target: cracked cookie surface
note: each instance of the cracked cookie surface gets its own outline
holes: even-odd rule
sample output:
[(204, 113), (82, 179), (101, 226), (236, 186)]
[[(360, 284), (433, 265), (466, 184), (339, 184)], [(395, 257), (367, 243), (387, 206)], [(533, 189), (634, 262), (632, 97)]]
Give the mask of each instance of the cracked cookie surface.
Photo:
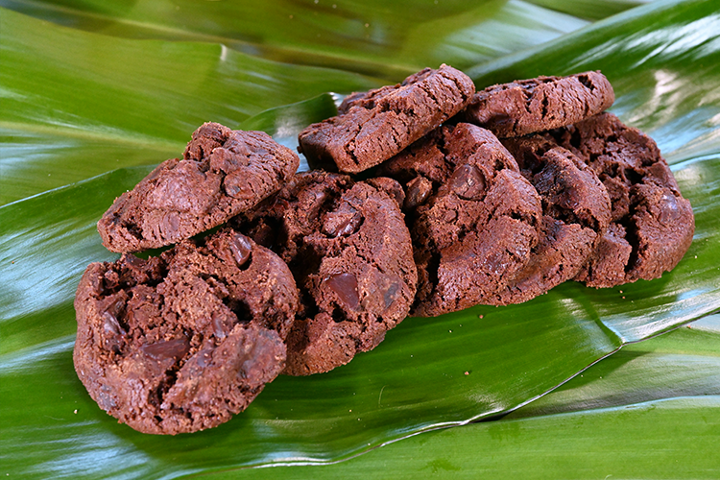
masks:
[(371, 350), (383, 340), (386, 332), (406, 318), (416, 290), (417, 273), (413, 260), (410, 236), (398, 204), (401, 198), (390, 195), (401, 188), (389, 179), (373, 184), (353, 181), (348, 176), (318, 171), (298, 175), (272, 199), (266, 202), (255, 210), (237, 218), (237, 227), (245, 231), (259, 243), (270, 247), (286, 261), (295, 276), (301, 295), (301, 305), (288, 339), (288, 358), (285, 373), (292, 375), (305, 375), (327, 371), (347, 363), (359, 352)]
[(691, 244), (695, 226), (692, 208), (689, 201), (682, 197), (673, 174), (654, 141), (637, 129), (624, 125), (614, 114), (604, 113), (574, 125), (549, 132), (553, 139), (562, 146), (572, 151), (594, 171), (606, 187), (612, 203), (612, 223), (588, 262), (575, 279), (594, 287), (610, 287), (642, 279), (652, 280), (673, 269), (681, 259)]
[(401, 84), (350, 95), (339, 108), (340, 115), (309, 126), (299, 134), (300, 150), (309, 158), (321, 164), (333, 161), (341, 172), (354, 173), (361, 172), (390, 158), (458, 112), (466, 106), (475, 90), (473, 82), (463, 73), (447, 65), (442, 65), (437, 71), (427, 68), (409, 77)]
[(532, 183), (541, 199), (543, 211), (538, 244), (533, 249), (528, 264), (508, 282), (508, 286), (500, 295), (502, 303), (519, 303), (529, 300), (578, 275), (607, 231), (611, 218), (611, 205), (609, 196), (604, 186), (594, 172), (573, 153), (537, 135), (532, 137), (506, 139), (504, 143), (516, 159), (523, 175)]
[(491, 86), (475, 94), (466, 110), (460, 114), (464, 121), (479, 125), (492, 131), (499, 137), (513, 137), (569, 125), (601, 112), (610, 107), (614, 101), (614, 92), (610, 83), (600, 72), (590, 71), (565, 77), (541, 76), (536, 78)]
[(206, 123), (194, 132), (182, 159), (169, 159), (156, 168), (132, 190), (121, 195), (98, 223), (98, 230), (106, 247), (113, 252), (132, 252), (161, 247), (188, 238), (225, 222), (230, 218), (255, 205), (279, 189), (286, 180), (295, 173), (299, 164), (299, 157), (289, 149), (274, 142), (270, 136), (263, 132), (234, 131), (217, 123)]
[(187, 239), (159, 256), (144, 260), (127, 253), (114, 263), (94, 263), (88, 266), (79, 284), (75, 301), (78, 325), (78, 333), (73, 356), (77, 373), (90, 394), (102, 409), (140, 432), (158, 434), (178, 434), (211, 428), (227, 421), (246, 407), (285, 367), (286, 349), (285, 341), (298, 306), (298, 292), (291, 272), (278, 255), (231, 230), (225, 229), (197, 244)]
[(461, 123), (456, 126), (441, 127), (380, 167), (380, 173), (396, 178), (406, 186), (405, 208), (410, 221), (419, 279), (417, 295), (411, 314), (422, 316), (434, 316), (463, 309), (479, 304), (503, 304), (501, 293), (507, 286), (507, 281), (523, 269), (528, 262), (533, 248), (537, 245), (542, 212), (541, 201), (535, 189), (520, 173), (515, 159), (490, 131), (473, 125)]

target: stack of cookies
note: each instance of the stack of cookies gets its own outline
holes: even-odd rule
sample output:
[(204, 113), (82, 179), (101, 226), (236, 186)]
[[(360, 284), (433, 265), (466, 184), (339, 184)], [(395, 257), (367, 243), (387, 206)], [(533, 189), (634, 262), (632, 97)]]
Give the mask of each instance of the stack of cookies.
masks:
[[(212, 122), (194, 132), (182, 158), (165, 161), (131, 191), (119, 197), (97, 225), (106, 248), (123, 254), (117, 262), (91, 264), (82, 277), (75, 300), (79, 332), (74, 353), (76, 371), (102, 409), (141, 432), (167, 434), (197, 431), (219, 425), (241, 411), (279, 374), (304, 375), (326, 372), (377, 346), (388, 331), (409, 315), (435, 316), (479, 304), (502, 305), (527, 301), (570, 279), (600, 288), (656, 278), (676, 265), (692, 241), (694, 222), (691, 206), (683, 196), (653, 140), (604, 111), (615, 101), (611, 85), (599, 72), (519, 81), (476, 92), (472, 81), (460, 71), (444, 65), (409, 76), (402, 84), (349, 95), (339, 107), (339, 115), (308, 127), (299, 135), (300, 150), (318, 170), (297, 174), (298, 156), (263, 133), (234, 131)], [(131, 253), (176, 244), (158, 256), (143, 260)], [(216, 231), (199, 239), (197, 235), (217, 227)]]

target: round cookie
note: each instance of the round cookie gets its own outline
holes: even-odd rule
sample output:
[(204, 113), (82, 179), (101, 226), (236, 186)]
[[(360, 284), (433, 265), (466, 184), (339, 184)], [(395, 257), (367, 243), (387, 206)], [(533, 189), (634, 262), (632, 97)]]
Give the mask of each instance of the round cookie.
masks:
[(312, 162), (322, 165), (333, 161), (341, 172), (356, 173), (363, 171), (390, 158), (464, 108), (475, 91), (473, 81), (463, 73), (447, 65), (442, 65), (437, 71), (427, 68), (407, 78), (403, 83), (349, 96), (341, 106), (339, 115), (309, 126), (299, 134), (299, 150)]
[(585, 267), (575, 278), (589, 286), (610, 287), (642, 279), (651, 280), (674, 268), (690, 246), (694, 232), (694, 218), (690, 202), (682, 197), (672, 173), (654, 141), (638, 130), (625, 125), (614, 115), (605, 113), (550, 133), (557, 143), (575, 153), (597, 174), (609, 193), (612, 205), (612, 223)]
[(479, 304), (504, 304), (501, 294), (508, 286), (507, 282), (525, 268), (538, 241), (542, 208), (540, 199), (534, 187), (520, 174), (516, 161), (491, 132), (473, 125), (461, 123), (454, 127), (448, 126), (440, 128), (382, 166), (379, 172), (395, 177), (406, 185), (405, 209), (410, 220), (419, 278), (417, 297), (411, 314), (421, 316), (434, 316), (459, 310)]
[(385, 180), (380, 187), (363, 182), (354, 182), (347, 176), (318, 171), (298, 175), (272, 199), (266, 202), (257, 209), (236, 219), (238, 225), (259, 243), (269, 246), (285, 260), (294, 274), (301, 293), (301, 305), (288, 339), (287, 375), (303, 375), (324, 372), (349, 362), (357, 352), (371, 350), (383, 340), (386, 332), (406, 318), (416, 290), (417, 274), (413, 259), (411, 240), (396, 198), (389, 195), (386, 190), (394, 191)]
[(571, 152), (537, 135), (532, 137), (506, 139), (503, 143), (515, 157), (523, 174), (535, 187), (542, 201), (543, 214), (538, 245), (533, 249), (529, 263), (508, 282), (508, 287), (500, 294), (501, 304), (519, 303), (529, 300), (576, 276), (585, 265), (609, 226), (611, 218), (611, 205), (607, 191), (593, 171)]
[(132, 252), (161, 247), (188, 238), (225, 222), (233, 216), (255, 205), (274, 192), (298, 169), (299, 157), (289, 149), (276, 143), (264, 132), (234, 131), (216, 123), (206, 123), (194, 132), (182, 159), (169, 159), (156, 168), (132, 190), (121, 195), (98, 222), (98, 230), (106, 247), (113, 252)]
[(513, 137), (556, 128), (572, 124), (610, 108), (614, 101), (614, 92), (610, 83), (600, 72), (590, 71), (564, 77), (540, 77), (491, 86), (475, 94), (467, 108), (460, 116), (465, 121), (479, 125), (492, 131), (499, 137)]
[(291, 272), (277, 255), (240, 234), (226, 228), (198, 245), (188, 239), (160, 256), (144, 260), (127, 253), (114, 263), (94, 263), (88, 266), (79, 284), (75, 301), (78, 329), (73, 358), (78, 375), (92, 397), (102, 409), (140, 432), (156, 434), (176, 434), (207, 429), (225, 422), (245, 408), (285, 367), (286, 349), (285, 341), (298, 306), (298, 292)]

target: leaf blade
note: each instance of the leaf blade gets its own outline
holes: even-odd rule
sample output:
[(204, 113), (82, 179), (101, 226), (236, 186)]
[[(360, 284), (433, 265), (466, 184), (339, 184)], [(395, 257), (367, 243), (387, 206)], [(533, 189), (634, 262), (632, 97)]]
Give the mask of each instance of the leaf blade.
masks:
[[(617, 289), (599, 292), (569, 283), (524, 306), (499, 309), (481, 307), (431, 321), (410, 319), (393, 332), (377, 350), (322, 378), (284, 379), (272, 384), (246, 413), (218, 429), (193, 436), (165, 439), (143, 436), (115, 423), (92, 403), (72, 371), (69, 350), (73, 332), (72, 294), (81, 268), (92, 259), (106, 258), (91, 227), (111, 198), (133, 181), (133, 170), (119, 170), (86, 183), (0, 208), (0, 277), (20, 280), (30, 287), (27, 291), (0, 294), (0, 330), (3, 340), (0, 358), (0, 450), (14, 452), (13, 469), (28, 476), (115, 476), (172, 477), (261, 462), (328, 461), (346, 457), (372, 446), (435, 426), (456, 424), (516, 407), (560, 383), (628, 339), (641, 338), (717, 308), (718, 208), (717, 198), (720, 157), (705, 108), (717, 107), (710, 80), (717, 75), (713, 66), (700, 68), (700, 85), (688, 96), (677, 97), (670, 113), (646, 104), (663, 80), (655, 76), (659, 65), (653, 59), (634, 65), (646, 56), (652, 36), (635, 12), (604, 24), (608, 38), (592, 28), (558, 43), (560, 54), (568, 54), (570, 41), (578, 46), (570, 59), (582, 66), (583, 50), (590, 45), (604, 46), (594, 52), (596, 60), (601, 50), (618, 54), (607, 46), (622, 23), (642, 29), (643, 42), (623, 57), (613, 56), (617, 75), (629, 67), (628, 79), (618, 86), (620, 112), (624, 116), (650, 111), (646, 126), (652, 131), (666, 128), (665, 145), (676, 145), (671, 158), (682, 189), (696, 208), (698, 231), (689, 255), (676, 270), (660, 279), (623, 288), (624, 300)], [(673, 34), (709, 15), (708, 2), (661, 3), (662, 19), (649, 9), (643, 10), (659, 29)], [(527, 73), (538, 67), (529, 56), (489, 68), (485, 77), (507, 75), (511, 67)], [(61, 259), (64, 271), (54, 271), (53, 243), (78, 246)], [(682, 53), (667, 57), (686, 86), (695, 72), (681, 68)], [(24, 257), (28, 247), (33, 267), (13, 273), (10, 261)], [(544, 452), (541, 441), (552, 426), (541, 422), (530, 446)], [(706, 61), (718, 58), (712, 38), (701, 44)], [(627, 458), (646, 449), (658, 444), (628, 442)], [(497, 448), (495, 435), (483, 434), (489, 444), (461, 438), (463, 443)], [(554, 68), (564, 68), (553, 52), (538, 56)], [(93, 459), (115, 452), (112, 462), (100, 469)], [(701, 126), (690, 128), (691, 135), (673, 126), (688, 125), (695, 114)], [(509, 449), (496, 468), (521, 458)], [(617, 434), (618, 422), (606, 424), (607, 439)], [(67, 192), (94, 188), (99, 198)], [(414, 444), (408, 444), (416, 453), (433, 458)], [(655, 38), (657, 48), (667, 43), (662, 35)], [(488, 350), (473, 352), (480, 340)], [(630, 81), (645, 78), (639, 90)], [(671, 85), (664, 95), (672, 95), (679, 87)], [(554, 357), (546, 346), (564, 353)], [(57, 217), (66, 209), (71, 218)], [(484, 326), (474, 318), (483, 314)], [(43, 278), (43, 266), (52, 273)], [(549, 319), (552, 329), (542, 325)]]
[(482, 422), (425, 434), (387, 445), (356, 458), (323, 467), (303, 466), (227, 471), (207, 475), (214, 480), (229, 478), (243, 479), (364, 478), (400, 478), (438, 476), (458, 478), (603, 478), (609, 475), (622, 478), (715, 478), (720, 462), (714, 450), (720, 437), (720, 389), (718, 381), (720, 358), (719, 317), (715, 316), (712, 330), (682, 328), (668, 334), (637, 344), (625, 346), (621, 351), (595, 365), (554, 392), (498, 421)]
[[(346, 92), (378, 86), (379, 81), (342, 71), (277, 63), (243, 54), (218, 44), (117, 39), (55, 26), (0, 8), (0, 43), (4, 46), (0, 60), (0, 96), (3, 102), (0, 132), (0, 178), (5, 179), (0, 195), (0, 204), (12, 201), (117, 168), (141, 164), (156, 164), (168, 158), (180, 155), (193, 130), (206, 121), (216, 121), (234, 128), (244, 120), (268, 108), (305, 99), (332, 89)], [(22, 180), (41, 172), (45, 173), (38, 185)]]

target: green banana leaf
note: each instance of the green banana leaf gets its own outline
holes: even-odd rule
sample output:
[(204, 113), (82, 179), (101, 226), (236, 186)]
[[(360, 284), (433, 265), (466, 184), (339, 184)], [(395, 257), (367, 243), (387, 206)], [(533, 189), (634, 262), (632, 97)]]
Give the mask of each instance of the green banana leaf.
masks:
[[(468, 69), (480, 88), (489, 82), (591, 68), (606, 71), (619, 94), (614, 110), (626, 121), (653, 134), (672, 163), (683, 193), (693, 202), (697, 224), (696, 240), (678, 269), (658, 280), (599, 292), (570, 282), (525, 305), (502, 308), (479, 307), (436, 319), (408, 319), (376, 350), (329, 374), (299, 379), (284, 377), (271, 384), (250, 409), (219, 429), (169, 439), (137, 434), (104, 414), (89, 398), (72, 370), (71, 352), (75, 330), (72, 298), (79, 275), (89, 262), (116, 258), (101, 247), (93, 224), (115, 197), (136, 183), (151, 167), (135, 167), (178, 155), (192, 130), (205, 119), (266, 130), (282, 142), (292, 146), (296, 130), (335, 112), (330, 94), (247, 118), (258, 111), (333, 90), (342, 93), (379, 84), (380, 80), (338, 70), (276, 63), (212, 43), (158, 40), (128, 40), (49, 24), (0, 8), (0, 169), (4, 202), (0, 215), (0, 470), (27, 478), (169, 478), (249, 465), (335, 461), (424, 430), (500, 414), (537, 398), (627, 342), (638, 341), (720, 308), (718, 261), (720, 161), (716, 130), (718, 111), (718, 17), (712, 2), (658, 2), (615, 16), (541, 46)], [(271, 28), (272, 50), (295, 57), (297, 46), (312, 53), (295, 61), (373, 74), (393, 81), (411, 68), (386, 51), (383, 57), (368, 46), (341, 46), (330, 54), (332, 42), (314, 47), (292, 42)], [(39, 195), (33, 194), (119, 167), (123, 168)], [(117, 15), (127, 37), (137, 23)], [(45, 11), (43, 3), (30, 3), (33, 11)], [(100, 32), (90, 20), (80, 27)], [(401, 14), (387, 10), (387, 22)], [(46, 181), (45, 172), (64, 178)], [(103, 19), (97, 11), (86, 18)], [(298, 475), (316, 475), (301, 468)], [(637, 390), (646, 388), (640, 377)]]
[(247, 118), (269, 108), (306, 99), (330, 90), (349, 91), (380, 85), (380, 81), (341, 71), (277, 63), (240, 53), (220, 44), (126, 40), (57, 27), (8, 10), (2, 10), (0, 17), (0, 97), (2, 104), (0, 123), (0, 176), (3, 180), (0, 205), (121, 167), (157, 163), (167, 158), (180, 155), (193, 130), (206, 121), (212, 120), (234, 127)]
[(416, 436), (378, 449), (341, 463), (319, 467), (282, 467), (222, 472), (203, 476), (209, 480), (234, 479), (312, 479), (418, 478), (499, 479), (514, 478), (533, 479), (558, 478), (591, 479), (615, 478), (716, 479), (720, 470), (717, 448), (720, 437), (720, 316), (705, 326), (683, 328), (645, 342), (624, 347), (621, 351), (595, 365), (554, 392), (498, 421), (483, 422)]
[[(398, 80), (426, 66), (444, 62), (460, 68), (544, 42), (586, 25), (588, 21), (521, 0), (481, 0), (477, 1), (455, 0), (342, 1), (334, 0), (266, 0), (262, 2), (200, 2), (185, 0), (163, 3), (152, 0), (127, 1), (65, 0), (57, 2), (1, 0), (0, 5), (31, 15), (75, 28), (123, 37), (197, 41), (221, 43), (236, 50), (283, 62), (330, 66)], [(602, 1), (593, 8), (596, 20), (633, 6), (631, 2)]]

